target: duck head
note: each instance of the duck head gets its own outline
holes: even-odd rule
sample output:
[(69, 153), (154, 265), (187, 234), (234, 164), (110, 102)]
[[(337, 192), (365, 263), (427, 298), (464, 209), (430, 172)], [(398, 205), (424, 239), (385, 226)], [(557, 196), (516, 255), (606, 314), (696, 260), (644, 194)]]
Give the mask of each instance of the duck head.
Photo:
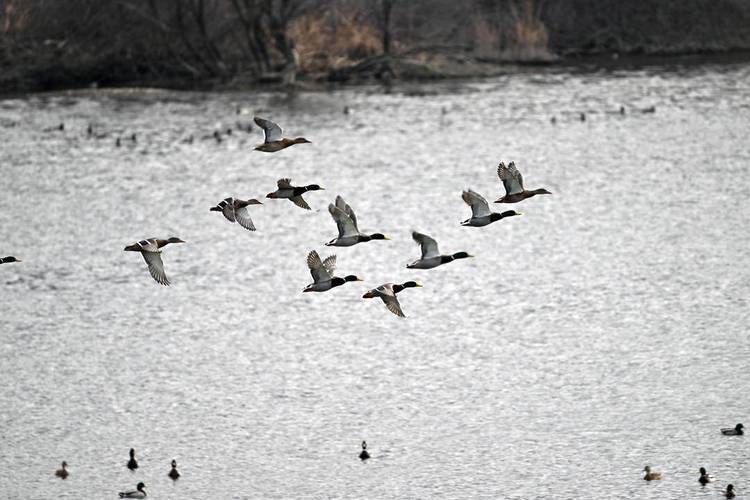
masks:
[(474, 256), (462, 251), (463, 252), (458, 252), (453, 254), (452, 257), (454, 260), (457, 259), (462, 259), (474, 257)]
[(22, 260), (16, 257), (12, 256), (10, 256), (0, 259), (1, 264), (2, 263), (5, 263), (22, 262)]
[(423, 286), (420, 282), (414, 281), (408, 281), (400, 285), (404, 288), (410, 288), (419, 287), (423, 287)]
[(67, 466), (68, 465), (66, 461), (63, 461), (61, 464), (62, 469), (65, 469)]
[(306, 186), (305, 185), (306, 191), (308, 191), (325, 190), (325, 188), (317, 184), (311, 184)]
[(366, 450), (367, 449), (367, 445), (366, 441), (363, 440), (361, 446), (363, 450)]
[(292, 142), (295, 144), (299, 144), (310, 143), (312, 142), (303, 137), (294, 138)]
[(532, 191), (532, 193), (536, 195), (547, 194), (552, 194), (551, 192), (544, 188), (540, 188)]
[(173, 244), (180, 243), (185, 243), (185, 241), (177, 237), (171, 237), (166, 240), (167, 243), (175, 243)]
[(379, 233), (374, 233), (370, 235), (369, 234), (370, 239), (375, 240), (389, 240), (391, 239), (387, 236), (383, 234)]
[(173, 459), (171, 462), (171, 466), (173, 469), (176, 468), (177, 465), (176, 460)]
[(363, 279), (355, 275), (348, 275), (344, 277), (344, 281), (346, 282), (363, 281), (365, 281)]
[(743, 430), (744, 428), (743, 424), (742, 423), (738, 423), (735, 427), (735, 430), (738, 431), (738, 432)]
[(139, 491), (143, 491), (144, 487), (145, 489), (145, 484), (143, 482), (139, 482), (137, 485), (136, 489)]
[(699, 471), (701, 475), (706, 475), (706, 469), (704, 467), (700, 467)]
[(256, 199), (249, 199), (247, 203), (249, 204), (247, 205), (262, 205), (262, 202)]

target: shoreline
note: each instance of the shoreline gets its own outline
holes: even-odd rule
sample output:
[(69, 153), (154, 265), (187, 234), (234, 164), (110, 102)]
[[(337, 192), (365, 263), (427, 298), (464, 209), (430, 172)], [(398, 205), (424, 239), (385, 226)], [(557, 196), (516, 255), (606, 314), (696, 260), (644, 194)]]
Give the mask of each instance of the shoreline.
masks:
[(187, 83), (184, 79), (172, 78), (150, 78), (118, 82), (111, 84), (83, 81), (63, 83), (40, 89), (30, 85), (20, 85), (17, 79), (14, 86), (0, 81), (0, 100), (18, 96), (88, 90), (111, 90), (126, 89), (144, 91), (207, 92), (252, 92), (297, 90), (304, 91), (323, 91), (377, 84), (388, 86), (411, 83), (424, 83), (468, 79), (478, 79), (532, 72), (538, 70), (578, 70), (582, 72), (599, 71), (633, 71), (649, 67), (676, 68), (750, 63), (750, 49), (737, 49), (726, 51), (706, 51), (675, 54), (571, 54), (549, 60), (493, 60), (472, 55), (433, 53), (428, 60), (404, 57), (393, 57), (390, 62), (394, 76), (384, 79), (370, 73), (356, 74), (349, 78), (334, 80), (329, 79), (331, 72), (311, 75), (302, 73), (293, 85), (284, 84), (272, 77), (261, 81), (251, 81), (238, 75), (226, 81), (211, 79), (197, 80)]

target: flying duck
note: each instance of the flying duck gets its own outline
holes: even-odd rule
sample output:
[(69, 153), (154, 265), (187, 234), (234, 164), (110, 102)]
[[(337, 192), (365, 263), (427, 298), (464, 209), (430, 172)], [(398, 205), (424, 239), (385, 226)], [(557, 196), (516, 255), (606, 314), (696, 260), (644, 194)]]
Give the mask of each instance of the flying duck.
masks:
[(406, 268), (419, 269), (430, 269), (457, 259), (461, 259), (474, 257), (465, 252), (458, 252), (451, 255), (441, 255), (438, 249), (437, 242), (432, 238), (426, 235), (416, 232), (412, 232), (412, 236), (415, 242), (419, 243), (421, 250), (421, 258), (407, 265)]
[(312, 142), (303, 137), (299, 137), (294, 139), (282, 138), (282, 130), (279, 125), (269, 120), (257, 117), (253, 117), (255, 122), (264, 132), (264, 143), (256, 147), (255, 150), (271, 153), (276, 152), (296, 144), (308, 143)]
[[(149, 271), (154, 280), (163, 285), (169, 286), (170, 282), (165, 273), (160, 249), (166, 245), (172, 243), (186, 243), (178, 237), (171, 237), (167, 240), (154, 238), (149, 238), (125, 247), (123, 251), (135, 251), (141, 253), (148, 266)], [(133, 451), (131, 450), (131, 458)]]
[(742, 423), (738, 423), (734, 428), (722, 428), (720, 432), (724, 435), (744, 435), (744, 430), (743, 432), (744, 427)]
[(322, 262), (317, 252), (313, 250), (308, 254), (307, 263), (314, 281), (314, 282), (303, 289), (303, 292), (323, 292), (342, 285), (346, 282), (359, 281), (364, 281), (355, 275), (348, 275), (344, 278), (333, 276), (333, 272), (336, 266), (336, 256), (332, 255), (328, 257)]
[(649, 481), (656, 480), (660, 480), (661, 478), (661, 473), (659, 472), (652, 472), (650, 468), (650, 466), (646, 465), (643, 470), (646, 474), (644, 476), (644, 480)]
[(727, 498), (735, 498), (734, 488), (733, 484), (728, 484), (725, 492), (724, 495)]
[(407, 288), (422, 287), (420, 283), (413, 281), (408, 281), (402, 284), (387, 283), (369, 291), (363, 295), (363, 299), (380, 297), (388, 309), (388, 310), (400, 317), (405, 317), (398, 300), (396, 294)]
[(246, 229), (254, 232), (256, 229), (247, 209), (248, 205), (261, 205), (262, 203), (256, 199), (242, 200), (228, 197), (209, 210), (214, 211), (221, 212), (229, 222), (236, 222)]
[(469, 205), (472, 211), (472, 217), (462, 222), (461, 225), (465, 226), (480, 227), (485, 226), (507, 217), (523, 215), (522, 213), (512, 210), (505, 211), (501, 213), (491, 212), (488, 203), (485, 198), (472, 190), (469, 189), (462, 192), (462, 197), (466, 204)]
[(0, 258), (0, 264), (6, 263), (21, 262), (23, 261), (13, 256), (6, 256), (8, 257), (4, 257)]
[(498, 166), (497, 173), (504, 186), (506, 192), (505, 196), (495, 201), (495, 203), (515, 203), (534, 196), (538, 194), (552, 194), (547, 190), (543, 188), (528, 191), (523, 188), (523, 181), (521, 173), (517, 170), (514, 162), (510, 162), (508, 166), (501, 162)]
[(61, 465), (61, 468), (55, 471), (55, 476), (61, 478), (61, 479), (65, 479), (67, 478), (69, 474), (67, 470), (66, 471), (67, 464), (64, 460)]
[(363, 461), (364, 461), (370, 458), (370, 454), (367, 450), (367, 445), (366, 441), (363, 440), (361, 445), (362, 449), (361, 453), (359, 454), (359, 458)]
[(708, 474), (705, 468), (701, 467), (699, 470), (700, 474), (699, 481), (704, 486), (709, 483), (714, 481), (714, 477), (712, 475)]
[(176, 460), (173, 459), (171, 462), (171, 469), (169, 473), (168, 472), (168, 477), (175, 481), (180, 478), (180, 473), (178, 472), (176, 466), (177, 468)]
[(129, 456), (130, 456), (129, 460), (127, 463), (127, 467), (132, 471), (133, 471), (138, 468), (138, 464), (136, 460), (135, 459), (135, 452), (133, 448), (131, 448), (129, 452)]
[(312, 184), (305, 186), (295, 186), (291, 185), (289, 177), (277, 180), (277, 190), (266, 195), (266, 198), (277, 199), (288, 199), (299, 207), (308, 210), (312, 209), (302, 197), (303, 194), (309, 191), (323, 190), (326, 189), (316, 184)]
[(133, 491), (119, 492), (119, 498), (137, 498), (139, 499), (146, 498), (147, 495), (144, 489), (145, 487), (143, 482), (139, 482), (136, 487), (136, 490)]
[(329, 204), (328, 210), (337, 225), (338, 231), (338, 237), (333, 239), (326, 244), (326, 246), (338, 246), (345, 247), (354, 245), (358, 243), (374, 240), (389, 240), (388, 237), (380, 233), (374, 233), (370, 235), (363, 234), (359, 230), (356, 216), (350, 206), (345, 202), (341, 196), (336, 196), (335, 204)]

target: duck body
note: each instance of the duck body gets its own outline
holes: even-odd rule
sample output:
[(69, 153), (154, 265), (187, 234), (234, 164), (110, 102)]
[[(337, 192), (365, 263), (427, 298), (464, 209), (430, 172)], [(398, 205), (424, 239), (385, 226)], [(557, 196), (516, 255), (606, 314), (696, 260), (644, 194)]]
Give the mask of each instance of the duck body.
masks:
[(734, 487), (732, 484), (728, 484), (726, 490), (723, 495), (727, 498), (735, 498), (736, 495), (734, 491)]
[(175, 481), (180, 478), (180, 474), (177, 470), (177, 467), (176, 460), (172, 460), (171, 465), (171, 469), (169, 473), (168, 472), (168, 477), (174, 481)]
[(135, 452), (133, 448), (132, 447), (129, 451), (129, 459), (127, 463), (127, 467), (132, 471), (134, 471), (138, 468), (138, 464), (135, 458)]
[(541, 188), (533, 190), (525, 190), (523, 186), (523, 179), (521, 174), (517, 169), (514, 162), (510, 162), (508, 166), (501, 162), (498, 166), (497, 170), (497, 174), (503, 184), (506, 194), (494, 203), (516, 203), (540, 194), (552, 194), (548, 190)]
[(705, 485), (714, 481), (714, 477), (712, 475), (708, 474), (705, 468), (701, 467), (699, 470), (700, 474), (699, 480), (700, 484)]
[(343, 278), (332, 275), (336, 266), (336, 256), (332, 255), (323, 260), (321, 260), (317, 252), (313, 250), (308, 254), (307, 263), (314, 281), (314, 282), (303, 289), (303, 292), (324, 292), (347, 283), (345, 282), (362, 281), (362, 279), (355, 275), (348, 275)]
[(356, 244), (376, 240), (389, 240), (389, 238), (381, 233), (374, 233), (369, 235), (361, 233), (358, 228), (358, 224), (356, 216), (354, 212), (341, 196), (337, 196), (334, 204), (329, 204), (329, 212), (337, 225), (338, 232), (338, 236), (326, 244), (326, 246), (334, 246), (345, 247), (352, 246)]
[(165, 246), (172, 243), (186, 243), (178, 237), (171, 237), (167, 239), (149, 238), (125, 247), (123, 251), (131, 251), (140, 252), (147, 264), (149, 272), (155, 281), (162, 285), (169, 286), (170, 282), (165, 273), (160, 249)]
[(439, 251), (437, 243), (433, 238), (415, 231), (412, 234), (413, 239), (420, 245), (421, 251), (421, 258), (405, 266), (410, 269), (431, 269), (456, 260), (472, 257), (473, 256), (465, 252), (459, 252), (449, 255), (441, 255)]
[(9, 263), (22, 262), (22, 260), (17, 258), (13, 256), (6, 256), (8, 257), (4, 257), (0, 258), (0, 264)]
[(145, 487), (144, 483), (140, 482), (136, 485), (136, 490), (127, 491), (118, 493), (120, 498), (133, 498), (142, 499), (148, 497), (145, 491)]
[(262, 203), (256, 199), (242, 200), (229, 197), (223, 200), (218, 204), (209, 210), (214, 211), (221, 212), (228, 221), (232, 222), (236, 222), (241, 226), (250, 231), (255, 231), (256, 228), (249, 214), (247, 207), (251, 205), (261, 205)]
[(482, 227), (511, 216), (518, 216), (523, 214), (512, 210), (505, 211), (501, 213), (492, 212), (486, 199), (471, 189), (468, 189), (462, 192), (462, 198), (472, 211), (472, 217), (462, 222), (460, 225), (474, 227)]
[(67, 464), (64, 460), (61, 464), (61, 468), (55, 471), (55, 476), (61, 478), (61, 479), (65, 479), (67, 478), (69, 474), (67, 470), (66, 471)]
[(293, 186), (289, 178), (286, 178), (277, 180), (277, 190), (266, 195), (266, 198), (275, 199), (288, 199), (301, 208), (308, 210), (312, 209), (302, 197), (303, 194), (309, 191), (324, 190), (324, 188), (316, 184), (312, 184), (305, 186)]
[(413, 281), (408, 281), (402, 284), (387, 283), (369, 291), (363, 295), (363, 298), (380, 298), (386, 306), (388, 310), (397, 316), (401, 317), (405, 317), (398, 300), (396, 294), (407, 288), (422, 287), (420, 283)]
[(720, 432), (724, 435), (736, 436), (737, 435), (744, 435), (744, 428), (743, 424), (739, 423), (733, 428), (722, 428)]
[(367, 445), (366, 441), (363, 441), (361, 447), (362, 445), (362, 450), (360, 454), (359, 453), (359, 458), (363, 461), (364, 461), (370, 458), (370, 454), (367, 450)]
[(652, 472), (650, 468), (650, 466), (645, 466), (644, 469), (645, 474), (643, 479), (647, 481), (660, 480), (662, 474), (659, 472)]
[(294, 139), (284, 138), (282, 130), (276, 123), (256, 116), (253, 121), (264, 131), (264, 143), (256, 147), (255, 150), (265, 152), (271, 153), (279, 151), (296, 144), (302, 144), (311, 142), (303, 137), (299, 137)]

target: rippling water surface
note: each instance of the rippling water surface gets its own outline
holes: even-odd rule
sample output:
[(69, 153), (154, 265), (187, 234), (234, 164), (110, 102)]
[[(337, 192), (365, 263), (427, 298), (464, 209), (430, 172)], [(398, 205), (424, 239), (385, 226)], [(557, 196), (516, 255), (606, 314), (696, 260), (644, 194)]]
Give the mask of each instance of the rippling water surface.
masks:
[[(378, 88), (286, 94), (90, 91), (0, 99), (0, 254), (20, 256), (25, 263), (0, 266), (0, 498), (109, 498), (143, 480), (151, 498), (715, 498), (728, 481), (750, 492), (747, 438), (722, 438), (718, 428), (750, 421), (748, 324), (750, 184), (750, 65), (730, 65), (615, 72), (536, 71), (488, 80), (401, 87), (386, 95)], [(458, 225), (470, 215), (459, 194), (468, 186), (494, 200), (501, 194), (494, 167), (501, 161), (515, 160), (529, 188), (546, 187), (554, 193), (518, 204), (524, 215), (478, 229)], [(251, 234), (207, 209), (225, 197), (264, 197), (281, 177), (328, 188), (307, 195), (311, 213), (276, 199), (251, 208), (258, 231)], [(261, 135), (236, 131), (219, 145), (209, 137), (214, 130), (250, 122), (253, 112), (279, 121), (292, 136), (303, 135), (313, 142), (270, 155), (251, 151)], [(322, 245), (337, 234), (325, 207), (339, 193), (355, 208), (362, 230), (384, 232), (393, 239), (333, 250)], [(301, 294), (310, 277), (304, 259), (311, 249), (338, 254), (338, 271), (367, 279), (323, 294)], [(122, 252), (124, 246), (145, 237), (175, 235), (188, 241), (163, 251), (171, 288), (154, 284), (140, 255)], [(408, 233), (413, 229), (435, 236), (444, 252), (468, 251), (477, 257), (424, 272), (404, 269), (419, 254)], [(399, 294), (407, 319), (392, 316), (381, 303), (360, 298), (369, 286), (416, 278), (425, 285)], [(665, 473), (663, 481), (649, 484), (639, 478), (646, 462)], [(699, 466), (706, 466), (720, 482), (702, 489), (697, 482)], [(134, 475), (124, 467), (129, 447), (135, 448), (142, 467)], [(62, 459), (70, 463), (71, 478), (61, 482), (52, 475)], [(367, 439), (374, 459), (362, 464), (357, 458), (360, 440)], [(165, 477), (175, 457), (184, 476), (174, 485)], [(88, 122), (105, 138), (87, 139)], [(64, 132), (42, 132), (64, 120)], [(654, 105), (653, 115), (637, 111)]]

